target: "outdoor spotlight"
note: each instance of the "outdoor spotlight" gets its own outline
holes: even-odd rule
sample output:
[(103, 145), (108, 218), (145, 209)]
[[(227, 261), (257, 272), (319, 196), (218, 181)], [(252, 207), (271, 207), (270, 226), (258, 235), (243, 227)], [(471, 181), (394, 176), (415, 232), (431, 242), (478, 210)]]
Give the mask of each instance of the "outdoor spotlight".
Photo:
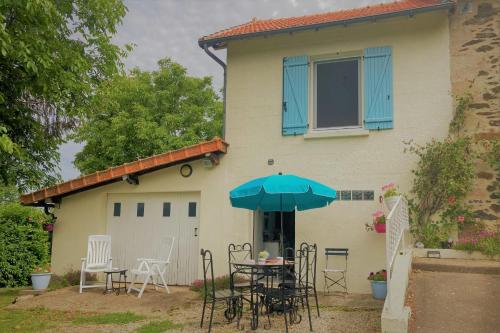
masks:
[(205, 156), (206, 157), (201, 160), (203, 167), (204, 167), (208, 169), (212, 168), (214, 166), (219, 164), (219, 158), (216, 154), (210, 153), (205, 154)]
[(133, 174), (128, 174), (130, 175), (126, 175), (122, 176), (122, 180), (123, 180), (132, 185), (137, 185), (139, 184), (139, 180), (138, 176)]

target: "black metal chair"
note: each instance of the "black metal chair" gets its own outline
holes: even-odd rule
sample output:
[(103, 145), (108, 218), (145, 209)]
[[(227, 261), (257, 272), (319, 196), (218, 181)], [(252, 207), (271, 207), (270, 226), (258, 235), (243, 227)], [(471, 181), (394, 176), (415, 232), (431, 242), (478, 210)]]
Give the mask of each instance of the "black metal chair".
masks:
[[(270, 288), (266, 293), (266, 310), (268, 317), (268, 321), (270, 324), (269, 313), (276, 312), (284, 316), (286, 332), (288, 332), (288, 320), (292, 324), (297, 324), (301, 322), (302, 316), (298, 313), (299, 307), (299, 303), (306, 304), (308, 315), (310, 329), (312, 332), (312, 324), (309, 300), (309, 288), (307, 287), (309, 283), (309, 266), (308, 251), (301, 249), (295, 251), (288, 247), (285, 251), (284, 259), (280, 274), (281, 280), (277, 288)], [(293, 265), (288, 264), (293, 263)]]
[(208, 332), (210, 333), (212, 324), (214, 310), (217, 302), (225, 304), (226, 308), (224, 315), (229, 322), (237, 316), (237, 328), (240, 329), (240, 320), (242, 315), (243, 301), (242, 294), (237, 291), (229, 289), (221, 290), (216, 290), (213, 269), (213, 262), (212, 253), (208, 250), (201, 249), (201, 253), (203, 266), (204, 290), (204, 297), (202, 314), (201, 318), (200, 327), (203, 327), (203, 323), (205, 314), (205, 310), (208, 303), (211, 303), (211, 311), (210, 315), (209, 328)]
[[(325, 280), (325, 293), (328, 292), (329, 294), (331, 288), (336, 285), (340, 286), (347, 294), (347, 283), (346, 278), (347, 270), (348, 248), (325, 248), (326, 266), (323, 272)], [(332, 256), (345, 256), (345, 268), (336, 268), (329, 266), (328, 259)]]
[(314, 295), (317, 312), (318, 317), (320, 317), (320, 313), (318, 299), (316, 286), (317, 268), (317, 244), (309, 244), (304, 242), (300, 245), (300, 249), (305, 250), (303, 251), (308, 251), (309, 265), (309, 274), (310, 274), (307, 287), (308, 287), (312, 295)]
[(235, 282), (237, 275), (246, 275), (247, 277), (251, 276), (251, 271), (233, 270), (233, 263), (238, 262), (242, 262), (253, 259), (252, 245), (249, 242), (239, 245), (231, 243), (228, 247), (229, 267), (230, 287), (232, 290), (236, 290), (240, 292), (248, 292), (252, 284), (251, 280), (240, 282)]

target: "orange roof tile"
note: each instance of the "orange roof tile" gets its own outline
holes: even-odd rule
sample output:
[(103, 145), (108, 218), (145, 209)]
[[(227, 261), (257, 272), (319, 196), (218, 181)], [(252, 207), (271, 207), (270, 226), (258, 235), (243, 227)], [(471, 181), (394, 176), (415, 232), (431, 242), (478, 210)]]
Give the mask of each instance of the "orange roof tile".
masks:
[(50, 198), (59, 197), (101, 186), (116, 181), (121, 180), (123, 176), (133, 174), (141, 174), (167, 167), (187, 161), (201, 158), (210, 153), (226, 153), (228, 144), (220, 138), (215, 138), (214, 140), (197, 144), (176, 150), (156, 155), (107, 169), (90, 174), (30, 193), (22, 195), (20, 199), (23, 205), (35, 205), (40, 202)]
[(403, 0), (359, 8), (304, 16), (261, 20), (254, 19), (244, 24), (228, 28), (200, 38), (198, 43), (201, 45), (208, 44), (212, 45), (222, 43), (228, 40), (254, 36), (274, 32), (289, 32), (289, 31), (318, 28), (335, 24), (345, 24), (354, 22), (363, 19), (375, 19), (400, 14), (404, 15), (429, 10), (444, 8), (450, 8), (454, 5), (454, 1), (450, 0)]

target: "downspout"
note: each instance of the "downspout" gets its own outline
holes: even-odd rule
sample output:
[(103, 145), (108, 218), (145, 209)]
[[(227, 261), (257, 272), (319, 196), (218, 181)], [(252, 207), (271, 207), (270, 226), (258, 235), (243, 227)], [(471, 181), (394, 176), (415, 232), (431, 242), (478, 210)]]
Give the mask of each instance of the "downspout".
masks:
[(227, 66), (224, 62), (208, 49), (208, 45), (204, 43), (203, 47), (204, 51), (215, 61), (223, 68), (223, 120), (222, 135), (222, 139), (225, 139), (226, 125), (226, 93), (227, 71)]

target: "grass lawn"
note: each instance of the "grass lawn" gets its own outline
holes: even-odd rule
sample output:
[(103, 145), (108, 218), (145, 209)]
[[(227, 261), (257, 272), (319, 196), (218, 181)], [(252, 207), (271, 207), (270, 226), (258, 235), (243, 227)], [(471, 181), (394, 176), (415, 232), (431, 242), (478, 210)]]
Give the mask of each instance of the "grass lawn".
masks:
[(165, 320), (161, 321), (154, 321), (140, 327), (135, 331), (138, 333), (159, 333), (174, 329), (180, 329), (185, 325), (179, 324), (175, 324), (169, 320)]
[(127, 324), (133, 322), (144, 320), (145, 318), (144, 316), (138, 315), (131, 312), (122, 312), (120, 313), (110, 313), (95, 315), (82, 315), (76, 318), (72, 322), (75, 324), (102, 324), (100, 325), (109, 324)]

